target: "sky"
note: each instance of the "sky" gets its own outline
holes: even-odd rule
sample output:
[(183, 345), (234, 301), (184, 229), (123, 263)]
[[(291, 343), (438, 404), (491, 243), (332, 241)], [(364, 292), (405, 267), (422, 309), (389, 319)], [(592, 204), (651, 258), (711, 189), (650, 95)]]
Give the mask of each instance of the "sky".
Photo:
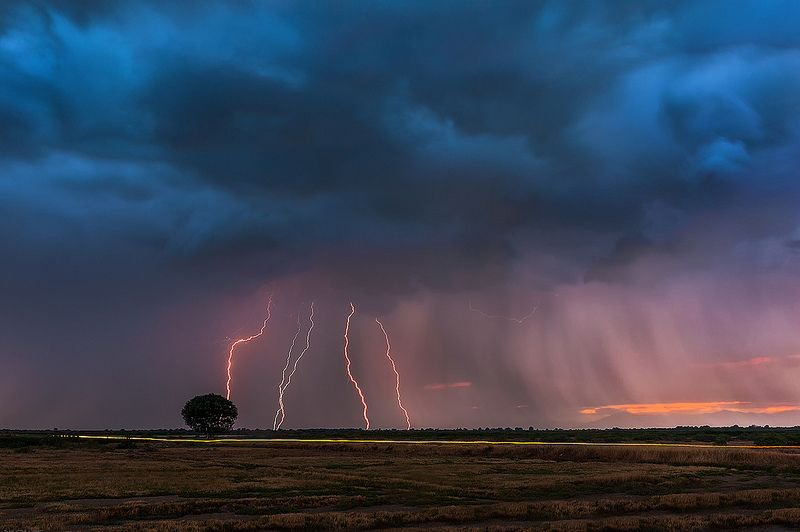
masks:
[[(0, 428), (178, 428), (182, 403), (197, 394), (226, 392), (226, 364), (232, 342), (259, 333), (272, 297), (265, 334), (236, 347), (231, 363), (231, 398), (239, 408), (239, 426), (272, 428), (289, 347), (301, 323), (291, 365), (305, 346), (311, 301), (316, 305), (310, 343), (284, 395), (285, 427), (364, 427), (362, 405), (344, 365), (344, 328), (354, 303), (348, 339), (352, 375), (362, 389), (373, 428), (405, 428), (397, 391), (414, 427), (630, 427), (690, 425), (800, 425), (800, 4), (794, 1), (580, 2), (566, 1), (430, 2), (12, 1), (0, 10)], [(398, 385), (376, 317), (385, 325), (399, 378)]]

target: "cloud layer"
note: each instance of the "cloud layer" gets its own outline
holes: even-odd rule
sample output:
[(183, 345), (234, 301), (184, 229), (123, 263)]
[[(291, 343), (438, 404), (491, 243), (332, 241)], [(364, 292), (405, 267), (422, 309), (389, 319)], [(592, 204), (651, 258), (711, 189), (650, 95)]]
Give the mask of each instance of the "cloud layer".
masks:
[[(449, 394), (440, 411), (422, 415), (429, 424), (579, 424), (579, 409), (608, 404), (751, 401), (790, 401), (783, 376), (770, 373), (775, 364), (752, 364), (765, 373), (756, 387), (736, 376), (739, 360), (784, 357), (800, 351), (800, 339), (792, 329), (800, 236), (796, 206), (800, 157), (800, 6), (794, 2), (639, 2), (627, 5), (612, 2), (394, 3), (231, 3), (206, 0), (179, 7), (156, 2), (7, 2), (0, 10), (0, 210), (0, 252), (3, 256), (0, 352), (15, 374), (5, 386), (9, 410), (0, 413), (0, 424), (172, 424), (174, 407), (186, 394), (218, 385), (217, 363), (227, 336), (257, 321), (267, 284), (283, 298), (286, 314), (311, 297), (328, 301), (333, 322), (351, 297), (365, 313), (391, 315), (390, 329), (404, 335), (412, 390)], [(700, 383), (705, 371), (721, 382), (712, 397), (689, 396), (678, 378), (651, 386), (654, 368), (670, 365)], [(121, 399), (103, 404), (80, 392), (89, 383)], [(149, 414), (124, 408), (123, 391), (149, 404)], [(320, 341), (335, 360), (339, 322)], [(296, 420), (298, 425), (327, 422), (309, 406)], [(76, 397), (61, 412), (41, 413), (61, 395)], [(330, 422), (351, 424), (349, 413)], [(261, 404), (251, 392), (251, 413)], [(169, 414), (154, 413), (167, 400)]]

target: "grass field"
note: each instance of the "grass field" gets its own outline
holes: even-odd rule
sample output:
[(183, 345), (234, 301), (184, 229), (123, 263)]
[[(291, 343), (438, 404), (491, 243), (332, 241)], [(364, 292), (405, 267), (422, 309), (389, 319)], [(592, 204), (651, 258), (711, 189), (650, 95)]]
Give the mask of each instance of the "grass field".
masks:
[(755, 528), (763, 530), (795, 529), (800, 525), (800, 453), (793, 449), (757, 449), (709, 447), (450, 445), (311, 443), (227, 443), (221, 444), (79, 440), (47, 437), (25, 438), (6, 435), (0, 445), (0, 530), (209, 530), (422, 528), (511, 530), (531, 527), (556, 530)]

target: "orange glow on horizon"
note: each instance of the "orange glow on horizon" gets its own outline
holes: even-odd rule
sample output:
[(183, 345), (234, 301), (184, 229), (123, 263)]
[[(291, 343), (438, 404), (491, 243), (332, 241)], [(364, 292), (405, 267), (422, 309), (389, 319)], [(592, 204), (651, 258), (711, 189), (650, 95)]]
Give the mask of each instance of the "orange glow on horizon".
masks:
[(696, 414), (707, 414), (725, 411), (744, 413), (767, 414), (791, 411), (800, 411), (800, 405), (786, 405), (752, 406), (752, 402), (734, 401), (719, 401), (717, 402), (687, 402), (665, 403), (640, 403), (608, 405), (584, 408), (578, 412), (585, 415), (595, 415), (600, 414), (604, 411), (615, 411), (633, 414), (667, 414), (677, 412)]

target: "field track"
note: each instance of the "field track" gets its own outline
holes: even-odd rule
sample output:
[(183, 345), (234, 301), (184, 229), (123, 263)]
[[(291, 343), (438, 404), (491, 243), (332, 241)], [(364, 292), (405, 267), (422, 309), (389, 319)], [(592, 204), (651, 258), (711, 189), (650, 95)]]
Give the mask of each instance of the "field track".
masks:
[(613, 447), (623, 446), (630, 447), (677, 447), (702, 448), (757, 449), (800, 449), (800, 445), (754, 445), (732, 444), (723, 446), (710, 444), (691, 443), (627, 442), (564, 442), (518, 441), (465, 440), (359, 439), (293, 438), (239, 438), (231, 437), (207, 439), (195, 438), (180, 438), (136, 436), (76, 435), (62, 435), (60, 437), (85, 439), (124, 440), (185, 443), (205, 443), (209, 444), (230, 443), (323, 443), (372, 444), (445, 445), (507, 445), (530, 446), (590, 446)]

